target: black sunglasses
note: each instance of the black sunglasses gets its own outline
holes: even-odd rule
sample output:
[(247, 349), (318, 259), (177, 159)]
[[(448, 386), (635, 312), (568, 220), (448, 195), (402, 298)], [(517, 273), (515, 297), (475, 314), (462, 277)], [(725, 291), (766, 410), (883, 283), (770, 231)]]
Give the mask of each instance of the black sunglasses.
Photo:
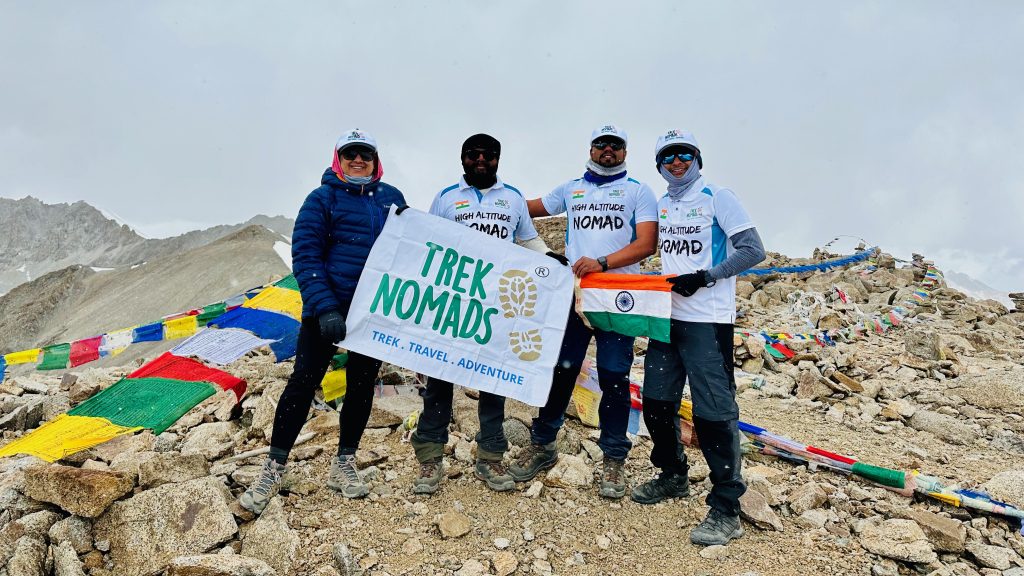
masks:
[(374, 160), (374, 154), (370, 149), (364, 148), (351, 147), (346, 149), (340, 153), (341, 157), (348, 161), (353, 161), (358, 155), (361, 160), (367, 162)]
[(483, 156), (484, 160), (489, 162), (494, 160), (498, 157), (498, 153), (496, 151), (487, 149), (476, 149), (474, 150), (467, 150), (463, 152), (463, 157), (468, 160), (477, 160), (481, 154)]
[(610, 140), (600, 139), (592, 142), (592, 147), (599, 150), (602, 150), (607, 147), (611, 147), (613, 151), (619, 151), (625, 148), (625, 143), (617, 140)]

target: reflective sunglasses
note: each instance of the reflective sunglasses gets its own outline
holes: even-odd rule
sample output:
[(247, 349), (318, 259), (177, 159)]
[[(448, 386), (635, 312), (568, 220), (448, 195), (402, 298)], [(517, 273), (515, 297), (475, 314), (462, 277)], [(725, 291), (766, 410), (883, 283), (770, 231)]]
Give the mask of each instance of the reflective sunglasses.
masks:
[(498, 157), (498, 153), (496, 151), (487, 149), (476, 149), (474, 150), (467, 150), (463, 152), (463, 157), (468, 160), (477, 160), (481, 154), (483, 156), (484, 160), (489, 162), (494, 160)]
[(350, 147), (340, 153), (341, 157), (347, 161), (351, 161), (355, 160), (357, 156), (365, 162), (369, 162), (373, 160), (374, 156), (372, 151), (366, 148), (358, 147)]
[(599, 150), (602, 150), (607, 147), (611, 147), (613, 151), (620, 151), (625, 147), (625, 143), (617, 140), (612, 140), (600, 139), (592, 142), (592, 147)]
[(673, 163), (676, 158), (683, 162), (691, 161), (694, 159), (694, 155), (690, 153), (678, 153), (662, 156), (659, 160), (660, 164), (665, 165), (669, 165)]

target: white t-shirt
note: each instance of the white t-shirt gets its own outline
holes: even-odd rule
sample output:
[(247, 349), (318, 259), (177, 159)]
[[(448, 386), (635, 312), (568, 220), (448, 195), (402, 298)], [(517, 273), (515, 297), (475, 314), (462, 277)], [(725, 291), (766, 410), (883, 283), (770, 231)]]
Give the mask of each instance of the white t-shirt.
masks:
[[(596, 184), (581, 178), (561, 184), (541, 200), (546, 210), (551, 216), (567, 212), (566, 257), (572, 265), (581, 257), (597, 258), (619, 251), (636, 239), (636, 223), (657, 221), (657, 203), (655, 195), (649, 186), (631, 178), (624, 177), (604, 184)], [(634, 274), (641, 272), (637, 263), (615, 269), (610, 268), (607, 272)]]
[(467, 184), (463, 177), (459, 183), (444, 189), (436, 195), (429, 212), (434, 215), (458, 222), (499, 239), (520, 242), (536, 238), (538, 234), (530, 217), (526, 202), (519, 190), (497, 179), (496, 184), (487, 190), (481, 191)]
[[(726, 259), (733, 250), (728, 238), (737, 233), (755, 227), (734, 193), (730, 190), (707, 184), (702, 176), (677, 200), (672, 200), (667, 194), (658, 201), (659, 243), (663, 273), (680, 275), (702, 270), (709, 270)], [(686, 297), (673, 293), (672, 319), (695, 322), (735, 323), (735, 277), (719, 280), (711, 288), (701, 288), (692, 296)]]

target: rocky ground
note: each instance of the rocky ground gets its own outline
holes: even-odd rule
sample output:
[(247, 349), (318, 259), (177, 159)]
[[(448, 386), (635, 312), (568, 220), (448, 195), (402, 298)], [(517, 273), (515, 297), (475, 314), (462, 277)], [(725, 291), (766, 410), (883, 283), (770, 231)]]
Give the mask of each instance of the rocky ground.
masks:
[[(1024, 575), (1024, 540), (1016, 523), (928, 500), (908, 498), (860, 480), (755, 454), (745, 457), (744, 537), (724, 547), (698, 548), (686, 536), (706, 512), (707, 471), (698, 450), (689, 450), (693, 497), (650, 506), (598, 498), (594, 476), (601, 464), (594, 431), (570, 416), (559, 442), (562, 458), (556, 468), (509, 493), (492, 493), (472, 476), (476, 403), (468, 392), (458, 392), (443, 490), (431, 497), (413, 496), (409, 488), (417, 468), (401, 421), (420, 405), (411, 374), (390, 367), (384, 379), (397, 393), (378, 398), (358, 458), (373, 491), (366, 500), (347, 500), (324, 485), (337, 440), (337, 415), (325, 406), (313, 411), (304, 431), (310, 438), (294, 449), (285, 493), (256, 520), (233, 502), (258, 472), (263, 456), (236, 457), (267, 445), (275, 404), (292, 366), (256, 352), (227, 369), (249, 382), (249, 393), (238, 408), (228, 393), (211, 397), (158, 437), (147, 432), (125, 437), (49, 465), (29, 456), (0, 461), (0, 574), (182, 575), (519, 574), (845, 574)], [(1024, 316), (992, 301), (977, 302), (941, 285), (901, 326), (823, 348), (812, 342), (789, 342), (798, 355), (787, 362), (771, 359), (758, 339), (736, 339), (736, 364), (757, 378), (744, 378), (739, 393), (742, 419), (791, 438), (888, 467), (920, 471), (991, 492), (992, 496), (1024, 507)], [(899, 264), (883, 254), (870, 274), (861, 267), (832, 272), (762, 278), (738, 284), (739, 327), (794, 332), (853, 325), (861, 315), (886, 311), (920, 286), (925, 268)], [(70, 376), (36, 373), (9, 378), (0, 388), (0, 428), (5, 442), (66, 410), (130, 371), (132, 365), (83, 369)], [(515, 454), (527, 441), (532, 408), (510, 401), (505, 426)], [(649, 438), (637, 438), (627, 464), (631, 485), (652, 477)], [(811, 262), (772, 255), (774, 265)], [(849, 296), (848, 304), (834, 298), (837, 285)]]

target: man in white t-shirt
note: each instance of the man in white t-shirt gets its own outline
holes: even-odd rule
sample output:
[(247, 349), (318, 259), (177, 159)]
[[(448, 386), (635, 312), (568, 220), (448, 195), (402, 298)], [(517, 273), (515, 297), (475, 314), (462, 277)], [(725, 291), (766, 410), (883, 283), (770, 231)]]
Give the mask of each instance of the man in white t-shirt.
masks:
[(658, 203), (659, 241), (663, 273), (672, 275), (673, 297), (670, 344), (651, 340), (645, 359), (645, 379), (643, 391), (644, 418), (654, 443), (650, 461), (662, 471), (659, 476), (633, 489), (632, 500), (651, 505), (667, 498), (688, 496), (687, 461), (680, 441), (678, 413), (685, 379), (689, 381), (693, 405), (693, 421), (700, 447), (709, 466), (712, 489), (705, 502), (711, 507), (706, 519), (691, 532), (691, 542), (702, 545), (724, 544), (742, 535), (739, 499), (746, 489), (740, 474), (741, 458), (733, 362), (733, 325), (735, 318), (735, 276), (764, 260), (765, 252), (755, 226), (732, 190), (711, 185), (701, 176), (702, 160), (700, 149), (693, 135), (681, 130), (669, 130), (658, 139), (655, 156), (659, 171), (668, 183), (668, 192)]
[[(537, 217), (567, 213), (566, 256), (576, 275), (581, 277), (592, 272), (639, 273), (639, 261), (654, 253), (657, 234), (656, 200), (650, 187), (627, 176), (625, 162), (628, 139), (624, 131), (613, 125), (605, 125), (593, 131), (590, 142), (590, 158), (583, 176), (562, 184), (545, 197), (528, 201), (530, 216)], [(555, 441), (590, 342), (597, 339), (597, 369), (602, 396), (599, 408), (601, 435), (598, 443), (604, 454), (599, 494), (609, 498), (622, 498), (626, 489), (623, 466), (631, 444), (626, 434), (630, 408), (628, 375), (633, 359), (633, 337), (588, 328), (573, 309), (570, 314), (548, 401), (534, 420), (531, 429), (531, 441), (508, 469), (515, 481), (527, 481), (543, 470), (554, 466), (558, 458)]]
[[(478, 134), (468, 138), (462, 146), (462, 160), (464, 175), (459, 182), (439, 192), (431, 205), (430, 213), (463, 224), (480, 232), (550, 255), (565, 264), (564, 258), (551, 252), (538, 234), (530, 217), (526, 202), (518, 189), (501, 181), (497, 176), (501, 143), (487, 134)], [(420, 465), (420, 471), (413, 484), (413, 493), (430, 494), (438, 490), (443, 473), (443, 449), (448, 440), (448, 426), (452, 415), (453, 383), (429, 377), (424, 394), (424, 406), (411, 442)], [(478, 403), (480, 430), (476, 438), (478, 445), (475, 475), (494, 491), (512, 490), (515, 484), (503, 463), (503, 457), (509, 446), (503, 430), (505, 397), (481, 391)]]

